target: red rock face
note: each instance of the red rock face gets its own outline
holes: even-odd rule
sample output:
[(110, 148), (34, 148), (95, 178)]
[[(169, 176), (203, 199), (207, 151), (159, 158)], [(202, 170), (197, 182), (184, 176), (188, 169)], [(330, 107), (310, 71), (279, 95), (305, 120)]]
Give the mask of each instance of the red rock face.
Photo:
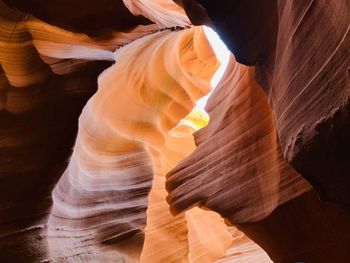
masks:
[[(350, 196), (346, 187), (349, 183), (349, 172), (350, 156), (348, 152), (349, 140), (345, 134), (349, 134), (349, 80), (350, 12), (349, 1), (307, 1), (297, 2), (275, 1), (202, 1), (196, 1), (205, 8), (213, 24), (239, 62), (256, 66), (257, 80), (265, 90), (270, 104), (275, 114), (277, 130), (284, 156), (317, 190), (321, 198), (349, 208)], [(187, 6), (187, 12), (194, 13), (193, 8)]]
[[(86, 102), (97, 89), (97, 77), (103, 70), (111, 65), (110, 59), (89, 59), (97, 49), (108, 57), (119, 46), (154, 30), (154, 26), (141, 28), (128, 35), (116, 32), (108, 39), (96, 41), (84, 34), (76, 34), (43, 22), (30, 15), (9, 7), (1, 2), (0, 7), (0, 84), (0, 189), (0, 213), (1, 229), (0, 262), (38, 262), (47, 258), (46, 239), (47, 218), (52, 203), (51, 192), (65, 168), (74, 143), (78, 126), (78, 118)], [(78, 59), (72, 59), (75, 55), (74, 49), (83, 47), (87, 48)]]
[(319, 200), (315, 191), (312, 190), (282, 205), (278, 208), (268, 217), (256, 223), (242, 224), (238, 228), (260, 245), (269, 255), (274, 262), (283, 263), (300, 261), (305, 262), (347, 262), (349, 258), (350, 253), (347, 247), (350, 240), (350, 215), (346, 211), (342, 210), (337, 207)]
[(232, 56), (226, 72), (207, 104), (207, 110), (210, 118), (209, 125), (194, 134), (197, 148), (190, 156), (179, 163), (167, 176), (167, 188), (169, 192), (168, 200), (174, 213), (181, 211), (198, 203), (208, 208), (218, 212), (234, 224), (259, 220), (269, 215), (278, 205), (291, 199), (310, 189), (309, 184), (284, 160), (277, 137), (273, 113), (261, 88), (254, 80), (254, 69), (237, 63)]
[[(331, 3), (325, 1), (311, 2), (297, 7), (288, 3), (279, 6), (280, 23), (276, 49), (275, 62), (273, 73), (274, 77), (270, 81), (268, 93), (271, 105), (276, 113), (276, 122), (282, 148), (286, 159), (293, 164), (300, 173), (314, 185), (322, 198), (346, 206), (350, 206), (350, 195), (345, 186), (349, 181), (347, 174), (349, 170), (350, 157), (344, 149), (348, 147), (350, 141), (344, 137), (349, 131), (349, 98), (350, 92), (347, 71), (350, 61), (347, 54), (350, 44), (349, 25), (350, 17), (349, 11), (344, 14), (344, 10), (349, 10), (349, 3), (345, 1), (339, 1)], [(321, 26), (323, 20), (325, 25)], [(289, 17), (288, 21), (285, 17)], [(295, 32), (292, 36), (291, 32)]]
[[(349, 208), (350, 134), (349, 104), (350, 82), (350, 6), (347, 0), (292, 1), (274, 0), (259, 1), (189, 0), (102, 0), (82, 1), (2, 0), (0, 4), (0, 262), (185, 262), (202, 263), (221, 262), (286, 262), (347, 262), (350, 257), (347, 247), (350, 241), (349, 214), (343, 208)], [(211, 95), (207, 107), (210, 118), (208, 125), (192, 135), (197, 120), (192, 116), (179, 123), (192, 109), (196, 100), (210, 91), (209, 82), (219, 64), (200, 28), (190, 28), (194, 25), (209, 25), (215, 29), (233, 53), (230, 64), (219, 86)], [(341, 208), (320, 201), (318, 197), (341, 206)]]
[[(67, 168), (57, 184), (52, 194), (53, 204), (48, 222), (48, 240), (50, 257), (54, 260), (72, 259), (76, 253), (83, 253), (78, 258), (84, 258), (86, 254), (91, 254), (98, 259), (105, 262), (120, 261), (133, 262), (139, 259), (143, 243), (144, 229), (146, 225), (146, 210), (149, 205), (148, 198), (157, 164), (157, 157), (169, 131), (192, 109), (194, 101), (210, 90), (209, 81), (218, 66), (216, 58), (201, 28), (194, 28), (179, 32), (163, 31), (137, 40), (116, 52), (117, 62), (99, 76), (98, 90), (85, 106), (79, 119), (79, 128), (74, 150)], [(116, 249), (120, 244), (128, 242), (128, 247)], [(157, 65), (153, 64), (148, 70), (143, 70), (150, 65), (150, 61), (157, 61)], [(193, 62), (187, 65), (188, 58)]]

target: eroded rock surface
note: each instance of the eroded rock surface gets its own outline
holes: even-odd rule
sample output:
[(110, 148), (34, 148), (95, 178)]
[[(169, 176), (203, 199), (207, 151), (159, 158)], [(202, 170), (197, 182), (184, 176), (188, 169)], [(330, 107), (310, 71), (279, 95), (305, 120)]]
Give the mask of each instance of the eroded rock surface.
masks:
[[(270, 258), (275, 262), (347, 262), (349, 255), (346, 248), (349, 241), (349, 215), (343, 210), (319, 200), (307, 180), (311, 183), (321, 198), (349, 207), (349, 84), (350, 8), (347, 0), (293, 1), (271, 0), (266, 1), (148, 0), (53, 1), (29, 0), (0, 0), (0, 262), (7, 262), (209, 262), (271, 262)], [(209, 82), (218, 64), (201, 28), (190, 28), (191, 24), (211, 26), (219, 33), (238, 61), (254, 68), (237, 63), (233, 59), (218, 89), (212, 94), (207, 107), (210, 117), (209, 125), (195, 133), (196, 146), (192, 134), (199, 119), (190, 115), (179, 126), (179, 121), (191, 111), (197, 99), (210, 91)], [(225, 225), (219, 214), (234, 223), (236, 227)]]
[(210, 118), (209, 125), (194, 134), (197, 146), (196, 150), (188, 157), (179, 163), (167, 176), (167, 188), (169, 192), (168, 200), (172, 210), (176, 213), (194, 205), (199, 204), (218, 212), (233, 223), (240, 223), (260, 220), (270, 214), (278, 205), (291, 199), (310, 189), (309, 184), (284, 160), (277, 135), (273, 113), (261, 88), (254, 80), (254, 68), (238, 64), (232, 55), (227, 70), (208, 102), (206, 109)]
[[(265, 1), (231, 1), (183, 0), (182, 4), (193, 21), (207, 16), (203, 23), (212, 23), (239, 62), (256, 66), (256, 77), (259, 84), (264, 88), (275, 115), (277, 129), (284, 157), (315, 187), (321, 198), (349, 208), (350, 202), (350, 194), (346, 187), (349, 183), (349, 155), (347, 150), (349, 146), (349, 97), (350, 93), (349, 74), (350, 57), (349, 53), (350, 39), (350, 1), (282, 1), (273, 0)], [(205, 11), (197, 12), (199, 4)]]
[[(146, 210), (148, 206), (148, 196), (157, 167), (157, 157), (166, 140), (167, 134), (183, 118), (191, 111), (196, 100), (210, 91), (210, 80), (219, 64), (202, 28), (193, 28), (177, 32), (163, 31), (137, 40), (116, 52), (116, 63), (100, 75), (98, 91), (86, 104), (79, 119), (79, 129), (73, 153), (70, 159), (69, 165), (53, 191), (53, 205), (48, 223), (49, 229), (49, 248), (52, 258), (73, 256), (78, 253), (82, 255), (93, 253), (108, 255), (110, 250), (113, 255), (102, 259), (108, 262), (115, 258), (119, 244), (139, 235), (138, 243), (129, 244), (126, 249), (119, 249), (127, 255), (120, 257), (130, 262), (137, 261), (143, 244), (143, 235), (146, 224)], [(152, 257), (157, 263), (162, 261)], [(66, 238), (72, 240), (68, 244)]]

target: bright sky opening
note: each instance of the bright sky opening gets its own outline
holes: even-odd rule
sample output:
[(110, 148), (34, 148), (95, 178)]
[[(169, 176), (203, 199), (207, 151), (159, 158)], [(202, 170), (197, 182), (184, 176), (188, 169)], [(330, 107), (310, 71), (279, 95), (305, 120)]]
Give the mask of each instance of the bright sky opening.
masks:
[[(225, 45), (216, 32), (212, 29), (208, 27), (204, 26), (204, 31), (217, 57), (220, 62), (220, 66), (216, 72), (211, 80), (212, 91), (215, 89), (222, 77), (228, 65), (230, 54), (230, 52)], [(209, 97), (212, 92), (209, 93), (209, 94), (197, 101), (196, 105), (190, 114), (185, 118), (181, 120), (180, 125), (185, 125), (190, 126), (194, 129), (197, 130), (207, 125), (209, 120), (209, 117), (207, 113), (204, 108), (205, 108), (207, 101)]]
[[(211, 80), (211, 85), (213, 89), (213, 91), (221, 79), (227, 67), (229, 61), (230, 53), (230, 52), (225, 45), (216, 32), (212, 29), (208, 27), (204, 26), (203, 26), (207, 37), (217, 57), (221, 64), (219, 68), (216, 72)], [(196, 107), (204, 111), (204, 108), (211, 93), (209, 93), (209, 94), (197, 101), (197, 103)]]

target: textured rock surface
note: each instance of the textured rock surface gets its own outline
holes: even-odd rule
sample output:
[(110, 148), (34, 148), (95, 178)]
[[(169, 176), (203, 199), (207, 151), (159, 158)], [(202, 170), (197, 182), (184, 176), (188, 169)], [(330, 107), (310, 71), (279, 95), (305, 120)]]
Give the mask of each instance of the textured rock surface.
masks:
[[(154, 172), (157, 172), (157, 157), (169, 131), (184, 117), (190, 112), (196, 100), (210, 91), (209, 81), (219, 65), (202, 28), (191, 29), (177, 32), (163, 31), (140, 39), (117, 51), (115, 64), (100, 75), (98, 90), (85, 106), (79, 120), (79, 129), (73, 153), (68, 166), (53, 192), (53, 206), (48, 223), (49, 227), (49, 248), (52, 258), (73, 256), (79, 252), (83, 256), (100, 250), (105, 256), (110, 248), (114, 252), (115, 246), (121, 242), (139, 234), (142, 243), (146, 219), (147, 199), (151, 186)], [(126, 248), (136, 251), (134, 261), (138, 259), (138, 251), (143, 248), (135, 244)], [(126, 251), (127, 256), (133, 257), (132, 251)], [(71, 244), (67, 243), (67, 238), (72, 239)], [(112, 258), (102, 258), (109, 262)]]
[[(348, 0), (321, 1), (280, 1), (276, 0), (262, 1), (220, 1), (198, 0), (198, 4), (205, 8), (216, 29), (233, 52), (239, 62), (257, 66), (257, 80), (266, 91), (275, 115), (278, 134), (284, 156), (317, 190), (320, 196), (324, 199), (349, 207), (350, 203), (350, 194), (348, 190), (350, 161), (348, 152), (349, 144), (349, 97), (350, 93), (349, 74), (350, 57), (349, 53), (350, 39), (350, 5)], [(185, 0), (182, 4), (191, 17), (196, 15), (195, 1)], [(204, 14), (198, 13), (194, 20), (198, 20)]]
[(291, 199), (310, 189), (309, 184), (284, 160), (277, 137), (273, 114), (268, 104), (266, 97), (254, 78), (254, 69), (240, 64), (231, 56), (228, 68), (221, 81), (211, 96), (206, 107), (210, 118), (209, 125), (194, 134), (197, 148), (190, 156), (179, 163), (167, 176), (167, 188), (169, 192), (168, 200), (172, 210), (176, 213), (194, 205), (199, 204), (218, 212), (233, 223), (257, 221), (269, 215), (278, 205)]
[[(149, 198), (149, 203), (147, 211), (147, 225), (145, 231), (145, 241), (142, 252), (141, 258), (141, 262), (192, 262), (196, 263), (213, 262), (240, 262), (243, 260), (249, 260), (252, 262), (271, 262), (266, 253), (256, 244), (241, 232), (234, 227), (227, 227), (224, 223), (222, 218), (216, 213), (195, 207), (175, 217), (171, 215), (168, 204), (164, 201), (167, 194), (165, 190), (165, 174), (172, 168), (182, 159), (189, 155), (195, 148), (194, 140), (192, 133), (206, 122), (202, 121), (206, 118), (195, 109), (190, 115), (168, 134), (165, 145), (161, 148), (161, 155), (156, 158), (157, 163), (156, 167), (156, 171), (151, 192)], [(161, 248), (154, 244), (162, 244)]]
[[(162, 153), (155, 158), (156, 164), (156, 169), (151, 192), (149, 196), (149, 203), (147, 211), (147, 225), (145, 231), (145, 241), (141, 257), (141, 262), (213, 262), (224, 255), (226, 250), (230, 245), (232, 241), (232, 237), (221, 217), (213, 212), (206, 211), (196, 208), (190, 210), (176, 217), (172, 216), (169, 210), (169, 206), (165, 200), (167, 193), (165, 189), (165, 174), (179, 162), (183, 158), (192, 152), (195, 147), (192, 134), (195, 130), (185, 123), (195, 124), (198, 121), (190, 115), (183, 124), (179, 125), (168, 134), (165, 144), (160, 149)], [(161, 248), (155, 244), (162, 244)]]
[[(347, 249), (350, 238), (349, 215), (342, 210), (318, 200), (314, 191), (283, 158), (287, 159), (301, 175), (312, 183), (321, 197), (349, 207), (349, 84), (350, 9), (348, 0), (291, 1), (275, 0), (260, 1), (158, 0), (85, 0), (2, 0), (0, 4), (0, 262), (139, 262), (248, 262), (279, 262), (347, 262), (350, 256)], [(219, 88), (212, 94), (208, 107), (211, 119), (209, 126), (196, 133), (196, 148), (191, 133), (202, 125), (205, 118), (191, 115), (177, 127), (178, 121), (191, 111), (196, 99), (210, 90), (209, 81), (217, 65), (207, 41), (198, 27), (175, 33), (179, 28), (154, 33), (165, 27), (191, 27), (189, 19), (193, 24), (214, 26), (240, 63), (255, 66), (255, 77), (262, 88), (254, 82), (254, 69), (232, 62)], [(188, 208), (200, 203), (240, 225), (227, 227), (219, 214), (196, 207)], [(166, 201), (165, 176), (170, 170), (168, 182), (170, 208)], [(100, 88), (87, 105), (88, 99), (96, 92), (98, 74), (115, 63), (99, 77)], [(116, 49), (136, 39), (140, 39), (115, 53)], [(84, 106), (77, 139), (78, 117)], [(169, 209), (173, 212), (186, 211), (174, 217)], [(174, 39), (184, 40), (179, 46)], [(70, 157), (75, 138), (74, 154)]]
[(218, 263), (238, 263), (242, 262), (243, 263), (247, 262), (266, 263), (271, 263), (271, 260), (264, 250), (251, 240), (244, 234), (235, 227), (230, 227), (229, 229), (232, 235), (233, 239), (231, 247), (227, 250), (223, 258), (215, 262)]
[[(0, 226), (1, 246), (0, 261), (9, 262), (39, 262), (46, 259), (47, 250), (46, 229), (47, 216), (51, 205), (51, 192), (66, 166), (76, 134), (78, 116), (89, 97), (95, 92), (97, 85), (97, 76), (114, 61), (113, 51), (118, 47), (135, 39), (148, 34), (157, 28), (153, 25), (137, 27), (132, 33), (121, 33), (115, 32), (104, 39), (93, 39), (82, 33), (74, 33), (52, 26), (29, 15), (8, 7), (1, 1), (0, 6), (0, 137), (0, 197)], [(19, 253), (16, 248), (16, 241), (18, 245)]]
[(123, 0), (124, 4), (127, 6), (131, 13), (135, 15), (135, 16), (140, 15), (146, 17), (156, 24), (161, 28), (168, 27), (183, 27), (190, 26), (191, 23), (185, 12), (181, 7), (170, 0), (140, 0), (136, 1), (132, 0)]

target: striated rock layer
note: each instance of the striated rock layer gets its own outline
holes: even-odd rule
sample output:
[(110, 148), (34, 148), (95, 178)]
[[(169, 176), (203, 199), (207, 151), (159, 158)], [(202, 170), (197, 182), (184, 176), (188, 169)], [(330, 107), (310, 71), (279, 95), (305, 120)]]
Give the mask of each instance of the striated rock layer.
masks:
[(350, 161), (348, 151), (350, 144), (348, 135), (350, 131), (349, 105), (350, 88), (349, 83), (350, 47), (350, 4), (348, 0), (292, 1), (275, 0), (263, 1), (233, 1), (185, 0), (181, 1), (193, 22), (198, 20), (204, 23), (212, 23), (239, 62), (256, 66), (257, 80), (265, 90), (272, 108), (275, 113), (276, 125), (284, 157), (314, 186), (322, 198), (349, 208), (350, 203), (349, 180)]
[[(195, 147), (192, 135), (195, 127), (202, 126), (201, 115), (195, 112), (173, 130), (177, 124), (192, 108), (196, 100), (210, 90), (209, 82), (218, 67), (218, 62), (202, 28), (193, 28), (188, 30), (177, 32), (165, 31), (137, 40), (116, 52), (116, 63), (99, 77), (99, 89), (86, 105), (80, 117), (78, 136), (69, 165), (53, 192), (53, 206), (48, 224), (48, 238), (50, 258), (58, 260), (97, 260), (107, 262), (116, 260), (128, 262), (140, 261), (145, 262), (209, 262), (231, 260), (235, 253), (250, 254), (245, 249), (237, 247), (231, 252), (225, 252), (237, 240), (245, 247), (249, 247), (254, 254), (263, 255), (264, 263), (269, 261), (268, 256), (253, 242), (236, 231), (232, 235), (219, 214), (195, 208), (188, 211), (184, 215), (173, 217), (165, 200), (165, 174), (181, 160), (193, 151)], [(159, 242), (164, 243), (160, 250), (158, 246)], [(134, 64), (137, 57), (139, 64)]]
[(188, 157), (179, 163), (167, 176), (167, 188), (169, 195), (167, 199), (171, 206), (172, 211), (176, 213), (197, 204), (204, 206), (218, 212), (233, 223), (239, 223), (257, 221), (269, 215), (279, 204), (284, 203), (310, 189), (309, 184), (284, 160), (277, 137), (273, 113), (261, 88), (254, 80), (254, 69), (240, 64), (231, 56), (228, 68), (221, 81), (211, 96), (206, 107), (210, 118), (209, 125), (194, 134), (197, 146), (196, 150)]
[[(178, 32), (164, 31), (140, 39), (117, 51), (115, 64), (100, 75), (98, 92), (88, 101), (79, 119), (79, 129), (73, 153), (68, 166), (53, 192), (53, 205), (48, 223), (49, 227), (49, 250), (52, 257), (72, 257), (79, 252), (83, 258), (90, 253), (103, 253), (102, 259), (108, 262), (116, 257), (114, 248), (123, 242), (139, 235), (141, 245), (146, 221), (147, 200), (156, 166), (157, 157), (160, 153), (160, 148), (165, 142), (167, 134), (178, 122), (190, 112), (196, 100), (210, 91), (209, 81), (219, 65), (202, 28), (194, 28)], [(135, 243), (126, 247), (127, 251), (119, 249), (127, 255), (121, 257), (137, 260), (140, 246)], [(110, 249), (112, 254), (110, 258), (108, 256)]]
[[(161, 154), (156, 157), (156, 169), (151, 192), (148, 200), (149, 202), (147, 212), (147, 225), (145, 231), (145, 240), (141, 256), (141, 262), (212, 262), (224, 255), (226, 250), (230, 245), (232, 241), (232, 237), (221, 217), (213, 212), (205, 211), (198, 208), (191, 209), (185, 213), (175, 217), (170, 214), (169, 207), (165, 199), (167, 194), (165, 187), (165, 174), (178, 163), (178, 161), (185, 157), (192, 152), (195, 147), (192, 134), (194, 131), (195, 124), (201, 122), (200, 115), (197, 111), (186, 117), (186, 121), (181, 123), (168, 134), (165, 144), (160, 148)], [(161, 248), (156, 244), (162, 244)]]
[(135, 39), (151, 33), (157, 29), (156, 25), (139, 26), (132, 30), (133, 26), (125, 28), (126, 32), (113, 32), (103, 39), (90, 37), (83, 33), (74, 33), (48, 24), (30, 15), (9, 7), (0, 1), (0, 161), (0, 262), (38, 262), (47, 258), (46, 223), (52, 201), (51, 192), (66, 166), (76, 135), (78, 117), (87, 100), (97, 89), (96, 77), (115, 60), (113, 50)]
[[(346, 207), (350, 205), (349, 190), (349, 86), (350, 6), (347, 0), (293, 1), (269, 0), (265, 1), (151, 0), (68, 0), (2, 0), (0, 4), (0, 262), (7, 262), (227, 262), (271, 262), (270, 258), (275, 262), (347, 262), (350, 257), (347, 248), (350, 238), (349, 215), (340, 209), (320, 201), (306, 179), (314, 186), (321, 197)], [(191, 22), (199, 25), (206, 24), (214, 27), (233, 53), (238, 62), (256, 66), (252, 68), (235, 62), (233, 57), (222, 81), (211, 97), (207, 109), (210, 116), (209, 125), (195, 133), (196, 146), (191, 133), (204, 126), (207, 117), (194, 111), (178, 124), (192, 109), (197, 99), (210, 91), (209, 82), (218, 66), (218, 62), (201, 28), (193, 28), (178, 32), (171, 32), (191, 26)], [(97, 76), (112, 63), (116, 63), (100, 75), (98, 92), (86, 103), (97, 90)], [(228, 227), (221, 215), (236, 225)], [(166, 27), (173, 29), (156, 33)]]

